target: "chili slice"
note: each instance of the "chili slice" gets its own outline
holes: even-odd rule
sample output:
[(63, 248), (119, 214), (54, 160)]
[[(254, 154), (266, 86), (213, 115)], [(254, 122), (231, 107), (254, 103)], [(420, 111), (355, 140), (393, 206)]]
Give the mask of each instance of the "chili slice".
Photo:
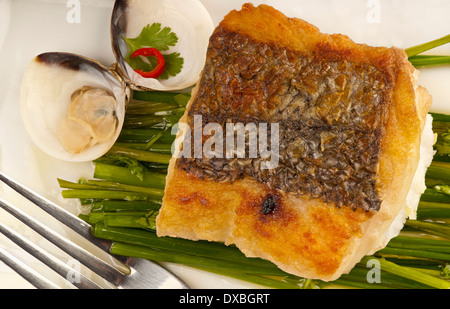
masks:
[(163, 72), (165, 68), (165, 61), (163, 56), (160, 51), (155, 48), (141, 48), (136, 50), (132, 53), (131, 58), (134, 58), (140, 56), (148, 57), (152, 56), (156, 58), (157, 62), (157, 64), (154, 69), (148, 72), (146, 72), (143, 70), (139, 69), (135, 69), (135, 72), (146, 78), (156, 78), (160, 76)]

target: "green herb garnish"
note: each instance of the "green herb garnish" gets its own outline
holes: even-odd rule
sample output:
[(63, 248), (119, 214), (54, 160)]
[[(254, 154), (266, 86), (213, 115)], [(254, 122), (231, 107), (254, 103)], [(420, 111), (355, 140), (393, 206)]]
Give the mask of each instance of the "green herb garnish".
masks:
[[(146, 58), (140, 57), (131, 58), (132, 53), (139, 49), (149, 47), (158, 49), (161, 53), (168, 50), (178, 42), (178, 36), (168, 27), (162, 28), (161, 23), (153, 23), (152, 25), (148, 25), (143, 28), (139, 36), (135, 38), (129, 38), (122, 36), (123, 40), (128, 44), (129, 51), (124, 60), (134, 69), (142, 70), (147, 72), (153, 70), (156, 66), (157, 62), (155, 58), (153, 57)], [(169, 54), (163, 54), (165, 65), (165, 69), (161, 75), (157, 78), (163, 79), (167, 79), (180, 73), (183, 66), (184, 60), (177, 51)]]

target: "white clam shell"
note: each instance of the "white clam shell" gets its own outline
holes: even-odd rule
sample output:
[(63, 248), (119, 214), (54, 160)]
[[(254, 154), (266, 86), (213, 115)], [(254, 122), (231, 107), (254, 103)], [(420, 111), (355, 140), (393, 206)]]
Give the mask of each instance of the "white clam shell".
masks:
[[(198, 80), (205, 63), (207, 47), (209, 42), (209, 38), (215, 28), (207, 9), (197, 0), (117, 0), (112, 14), (111, 27), (111, 32), (113, 49), (120, 69), (123, 76), (134, 89), (169, 90), (179, 90), (187, 88), (195, 84)], [(138, 36), (144, 27), (154, 23), (160, 23), (162, 27), (169, 27), (178, 37), (178, 43), (163, 53), (179, 52), (184, 60), (183, 68), (177, 75), (164, 80), (143, 77), (138, 74), (125, 62), (124, 58), (128, 52), (128, 47), (121, 36), (133, 38)]]
[[(58, 159), (75, 162), (81, 162), (94, 160), (105, 154), (112, 146), (119, 136), (123, 123), (128, 95), (127, 91), (115, 74), (95, 61), (77, 55), (66, 53), (44, 53), (34, 58), (29, 65), (23, 77), (20, 98), (22, 118), (27, 131), (32, 140), (41, 150)], [(99, 87), (110, 91), (117, 100), (117, 108), (116, 112), (119, 123), (113, 138), (109, 141), (92, 146), (77, 154), (66, 151), (60, 142), (58, 137), (61, 122), (67, 114), (71, 101), (72, 94), (84, 86)]]

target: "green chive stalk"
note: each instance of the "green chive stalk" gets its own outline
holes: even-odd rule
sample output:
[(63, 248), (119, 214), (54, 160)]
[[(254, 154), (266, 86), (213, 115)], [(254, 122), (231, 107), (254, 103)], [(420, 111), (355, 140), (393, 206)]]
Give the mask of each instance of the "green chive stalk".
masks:
[(165, 181), (166, 175), (146, 169), (142, 173), (141, 177), (132, 174), (127, 167), (119, 166), (97, 162), (95, 165), (93, 178), (120, 183), (134, 186), (138, 186), (154, 188), (159, 189), (164, 189), (165, 185)]
[(426, 43), (421, 44), (405, 49), (406, 54), (410, 57), (415, 56), (424, 52), (435, 48), (445, 44), (450, 43), (450, 35), (446, 35), (446, 36), (436, 39)]
[(152, 91), (134, 91), (132, 96), (134, 100), (139, 100), (148, 102), (159, 103), (166, 103), (170, 104), (174, 103), (180, 106), (186, 106), (191, 96), (189, 92), (181, 93), (170, 92)]
[[(380, 263), (381, 268), (384, 271), (404, 277), (408, 279), (412, 280), (428, 285), (428, 286), (440, 289), (450, 289), (450, 282), (446, 280), (427, 274), (427, 272), (419, 270), (414, 269), (409, 267), (400, 266), (396, 264), (385, 259), (380, 258), (376, 260)], [(367, 261), (375, 257), (364, 257), (362, 261)]]
[[(116, 142), (115, 145), (119, 147), (126, 148), (136, 149), (141, 150), (145, 150), (153, 152), (165, 153), (166, 154), (171, 154), (171, 145), (170, 143), (162, 144), (164, 143), (159, 143), (156, 141), (150, 144), (149, 143), (159, 135), (156, 135), (155, 137), (151, 139), (147, 142)], [(163, 132), (159, 137), (158, 139), (163, 136)]]
[(121, 155), (140, 161), (157, 163), (168, 164), (172, 156), (168, 154), (161, 153), (135, 149), (131, 148), (120, 147), (115, 145), (107, 153), (107, 155)]
[(120, 211), (137, 211), (146, 212), (159, 210), (161, 204), (160, 200), (136, 201), (112, 200), (103, 200), (92, 203), (92, 211), (112, 212), (112, 213)]
[(180, 108), (179, 104), (173, 103), (157, 103), (144, 101), (142, 102), (134, 102), (134, 104), (130, 104), (127, 108), (126, 112), (127, 116), (134, 115), (138, 116), (143, 114), (150, 115), (160, 112), (168, 112), (176, 110)]
[(423, 221), (413, 220), (407, 220), (405, 224), (405, 226), (424, 231), (443, 238), (448, 239), (450, 240), (450, 225), (442, 223), (434, 222)]
[[(125, 127), (121, 132), (118, 139), (119, 142), (142, 142), (147, 143), (156, 136), (163, 130), (159, 128), (133, 128)], [(163, 132), (163, 135), (159, 139), (159, 143), (167, 143), (171, 144), (175, 137), (171, 134), (170, 130), (167, 130)]]
[(450, 56), (444, 56), (424, 55), (418, 55), (410, 57), (409, 56), (409, 60), (413, 66), (418, 68), (422, 67), (435, 66), (446, 65), (450, 64)]
[(418, 220), (422, 220), (434, 218), (450, 218), (450, 204), (444, 203), (426, 201), (422, 200), (419, 204), (417, 212), (417, 218)]

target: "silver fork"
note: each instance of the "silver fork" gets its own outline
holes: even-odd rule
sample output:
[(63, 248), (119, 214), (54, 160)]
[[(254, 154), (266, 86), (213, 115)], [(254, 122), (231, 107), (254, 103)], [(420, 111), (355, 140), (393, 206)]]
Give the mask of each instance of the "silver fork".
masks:
[[(8, 176), (0, 171), (0, 180), (46, 212), (87, 240), (94, 246), (96, 250), (86, 249), (64, 237), (5, 200), (0, 198), (0, 207), (21, 221), (27, 226), (58, 247), (101, 278), (102, 284), (86, 275), (71, 267), (4, 224), (0, 222), (0, 232), (20, 247), (39, 260), (65, 279), (69, 281), (74, 287), (82, 289), (109, 288), (136, 289), (177, 288), (189, 288), (180, 278), (158, 264), (149, 260), (120, 257), (116, 257), (109, 254), (109, 249), (112, 243), (111, 241), (95, 238), (91, 233), (91, 226), (86, 222)], [(0, 260), (37, 288), (42, 289), (58, 288), (58, 286), (38, 273), (4, 249), (0, 248)]]

